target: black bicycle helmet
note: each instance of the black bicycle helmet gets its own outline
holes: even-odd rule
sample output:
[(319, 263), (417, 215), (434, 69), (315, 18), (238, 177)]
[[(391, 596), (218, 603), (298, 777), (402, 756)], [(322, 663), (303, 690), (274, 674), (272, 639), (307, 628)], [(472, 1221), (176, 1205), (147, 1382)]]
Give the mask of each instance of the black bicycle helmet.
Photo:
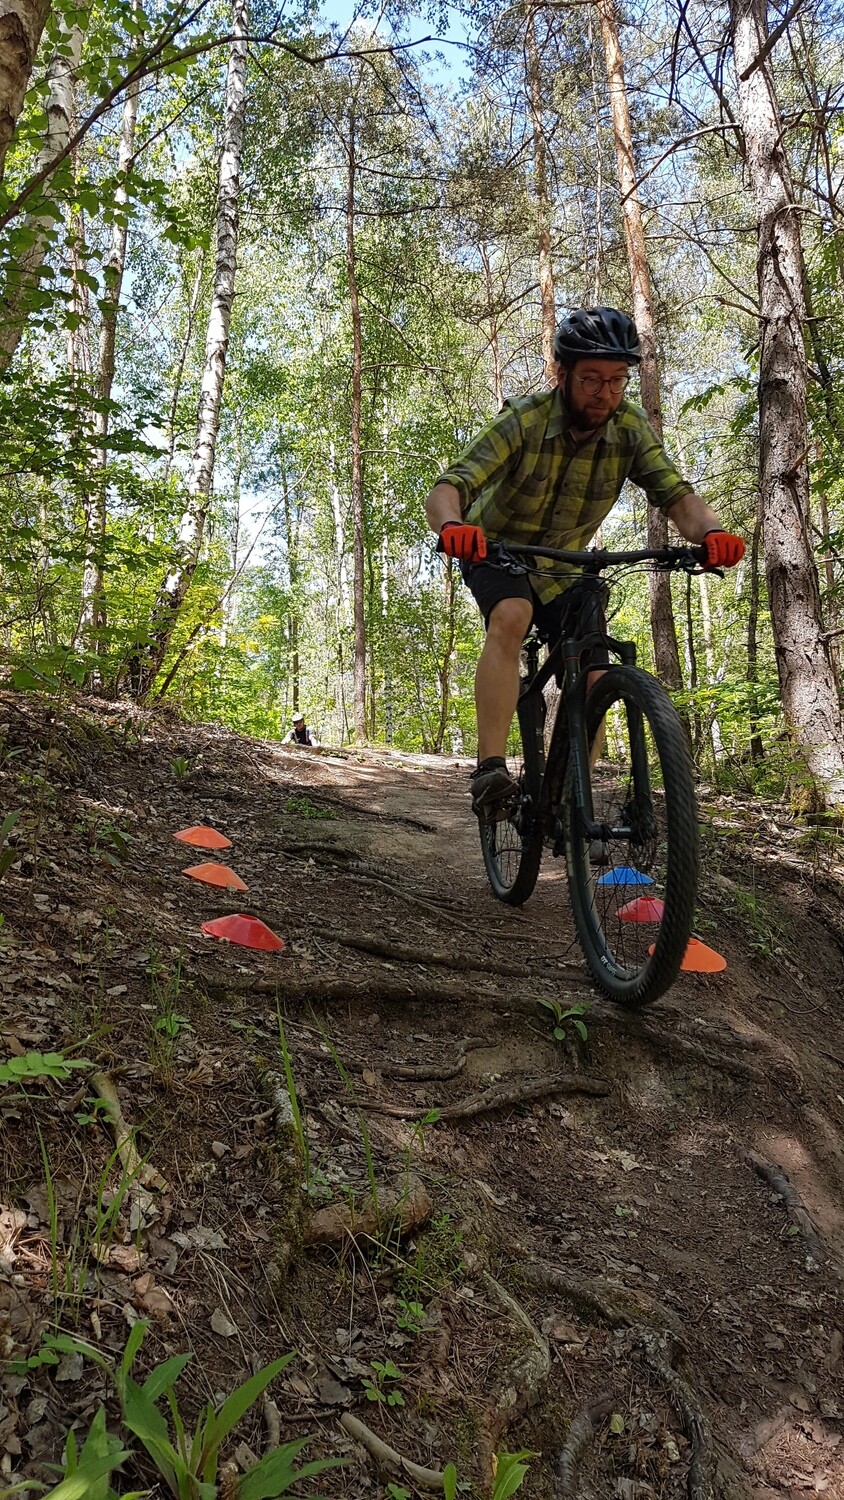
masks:
[(641, 359), (640, 343), (634, 322), (628, 315), (616, 309), (607, 307), (576, 308), (560, 322), (556, 332), (553, 351), (555, 360), (566, 366), (581, 358), (592, 357), (625, 361), (630, 364), (639, 363)]

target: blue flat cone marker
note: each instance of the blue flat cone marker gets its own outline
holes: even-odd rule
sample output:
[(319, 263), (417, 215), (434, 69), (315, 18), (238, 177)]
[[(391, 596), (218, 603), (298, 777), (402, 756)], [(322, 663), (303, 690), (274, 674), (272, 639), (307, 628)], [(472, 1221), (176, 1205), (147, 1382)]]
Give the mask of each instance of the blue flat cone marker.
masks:
[[(698, 939), (692, 937), (689, 941), (681, 966), (681, 972), (714, 973), (723, 972), (728, 967), (726, 958), (704, 944)], [(655, 950), (655, 945), (650, 945), (648, 952), (652, 955)]]
[(665, 908), (663, 902), (655, 897), (641, 896), (626, 904), (618, 910), (617, 915), (620, 921), (636, 923), (661, 923)]
[(651, 877), (632, 867), (626, 866), (619, 866), (610, 870), (600, 877), (596, 883), (599, 886), (648, 886), (654, 883)]

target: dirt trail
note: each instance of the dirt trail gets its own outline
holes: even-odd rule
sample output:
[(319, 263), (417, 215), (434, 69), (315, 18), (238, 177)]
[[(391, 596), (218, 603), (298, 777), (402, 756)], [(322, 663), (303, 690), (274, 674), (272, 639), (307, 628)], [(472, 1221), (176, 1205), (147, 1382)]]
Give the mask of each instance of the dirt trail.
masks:
[[(563, 870), (549, 857), (528, 907), (506, 910), (488, 892), (466, 794), (465, 764), (389, 753), (312, 754), (99, 705), (52, 715), (37, 705), (0, 697), (2, 807), (22, 807), (18, 864), (0, 885), (0, 966), (5, 1054), (76, 1046), (114, 1081), (142, 1153), (166, 1184), (140, 1202), (123, 1184), (95, 1255), (90, 1227), (109, 1210), (99, 1181), (113, 1138), (91, 1109), (84, 1075), (0, 1099), (3, 1120), (0, 1222), (0, 1329), (9, 1356), (32, 1357), (55, 1322), (115, 1354), (138, 1314), (151, 1319), (145, 1359), (195, 1349), (190, 1405), (227, 1392), (253, 1365), (295, 1348), (298, 1357), (274, 1386), (284, 1439), (312, 1431), (316, 1450), (351, 1460), (318, 1482), (325, 1494), (395, 1494), (337, 1417), (349, 1410), (407, 1458), (434, 1470), (449, 1461), (484, 1495), (495, 1450), (534, 1450), (524, 1496), (660, 1497), (844, 1495), (844, 1312), (844, 1021), (841, 998), (844, 898), (838, 838), (794, 827), (771, 809), (703, 797), (705, 862), (699, 932), (730, 960), (725, 976), (686, 978), (644, 1017), (631, 1017), (594, 997), (573, 940)], [(73, 1421), (85, 1429), (105, 1390), (99, 1368), (84, 1361), (7, 1376), (0, 1415), (4, 1475), (43, 1475)], [(234, 840), (226, 858), (250, 887), (239, 899), (186, 880), (176, 827), (209, 821)], [(278, 958), (208, 941), (199, 923), (226, 910), (254, 911), (289, 942)], [(297, 1161), (296, 1130), (286, 1126), (275, 995), (279, 994), (308, 1157)], [(545, 999), (587, 1004), (588, 1042), (555, 1043)], [(243, 1422), (240, 1466), (266, 1442), (259, 1413)], [(33, 1125), (38, 1122), (56, 1203), (53, 1220)]]

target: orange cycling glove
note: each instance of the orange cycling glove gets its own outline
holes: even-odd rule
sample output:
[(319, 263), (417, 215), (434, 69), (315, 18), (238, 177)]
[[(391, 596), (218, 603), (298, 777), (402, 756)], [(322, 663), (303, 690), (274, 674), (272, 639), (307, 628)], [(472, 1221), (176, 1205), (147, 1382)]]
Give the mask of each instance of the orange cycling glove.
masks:
[(744, 555), (745, 545), (743, 538), (718, 529), (713, 529), (706, 533), (703, 544), (707, 553), (706, 568), (729, 568), (739, 563)]
[(439, 535), (442, 550), (446, 555), (468, 563), (477, 563), (487, 557), (487, 540), (482, 530), (476, 526), (458, 522), (445, 522), (440, 530)]

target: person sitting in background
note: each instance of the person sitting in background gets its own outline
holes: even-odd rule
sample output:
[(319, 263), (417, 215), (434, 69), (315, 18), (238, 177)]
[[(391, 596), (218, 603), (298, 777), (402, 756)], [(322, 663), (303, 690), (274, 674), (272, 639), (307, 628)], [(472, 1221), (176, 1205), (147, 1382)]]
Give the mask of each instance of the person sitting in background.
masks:
[(287, 738), (287, 743), (293, 743), (305, 746), (314, 747), (319, 743), (308, 727), (304, 716), (300, 711), (293, 715), (293, 727)]

